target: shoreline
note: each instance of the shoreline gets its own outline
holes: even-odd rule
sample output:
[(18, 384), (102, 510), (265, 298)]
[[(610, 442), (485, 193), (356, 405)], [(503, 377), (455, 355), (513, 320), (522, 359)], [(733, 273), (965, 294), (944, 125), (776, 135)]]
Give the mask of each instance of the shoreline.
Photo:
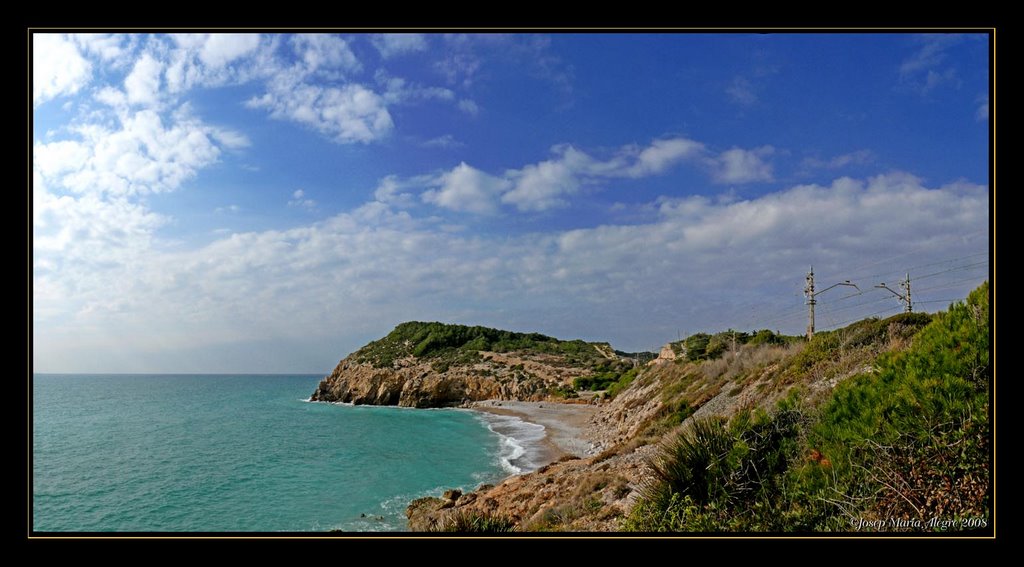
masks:
[[(522, 422), (543, 427), (543, 438), (532, 443), (536, 453), (531, 460), (536, 466), (512, 474), (525, 474), (567, 456), (586, 457), (590, 455), (594, 445), (588, 432), (590, 419), (600, 409), (596, 406), (581, 404), (566, 404), (554, 402), (534, 402), (499, 400), (484, 400), (471, 403), (467, 408), (485, 414), (518, 418)], [(500, 434), (512, 438), (518, 443), (524, 442), (513, 435), (495, 431)], [(530, 448), (522, 446), (528, 452)]]

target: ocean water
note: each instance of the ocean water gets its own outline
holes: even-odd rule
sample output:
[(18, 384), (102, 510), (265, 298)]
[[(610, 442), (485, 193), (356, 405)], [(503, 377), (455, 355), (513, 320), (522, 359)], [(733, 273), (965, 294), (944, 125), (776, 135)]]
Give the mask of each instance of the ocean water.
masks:
[(458, 409), (420, 410), (306, 402), (321, 375), (36, 375), (33, 381), (33, 436), (32, 521), (34, 530), (90, 532), (125, 531), (384, 531), (405, 529), (404, 509), (412, 499), (457, 487), (466, 490), (535, 467), (544, 428), (515, 419)]

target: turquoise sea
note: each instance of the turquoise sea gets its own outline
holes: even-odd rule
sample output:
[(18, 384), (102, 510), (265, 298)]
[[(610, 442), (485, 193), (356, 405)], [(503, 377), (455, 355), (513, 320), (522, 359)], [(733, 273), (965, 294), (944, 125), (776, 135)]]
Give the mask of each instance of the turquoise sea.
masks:
[(413, 499), (455, 487), (470, 489), (534, 467), (532, 445), (543, 436), (542, 428), (510, 418), (457, 409), (427, 410), (307, 403), (321, 375), (76, 375), (35, 374), (33, 382), (33, 437), (32, 519), (34, 531), (116, 532), (121, 531), (376, 531), (405, 529), (404, 507)]

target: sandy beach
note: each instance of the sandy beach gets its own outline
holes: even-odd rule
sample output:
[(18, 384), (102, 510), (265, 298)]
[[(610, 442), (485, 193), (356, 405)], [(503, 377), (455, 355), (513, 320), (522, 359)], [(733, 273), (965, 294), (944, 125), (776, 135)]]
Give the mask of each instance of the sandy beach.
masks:
[(548, 462), (554, 461), (563, 456), (570, 455), (581, 457), (588, 456), (592, 446), (592, 441), (588, 436), (589, 420), (600, 408), (591, 405), (497, 400), (486, 400), (473, 403), (471, 409), (494, 414), (518, 417), (524, 421), (541, 425), (545, 427), (547, 451), (546, 457)]

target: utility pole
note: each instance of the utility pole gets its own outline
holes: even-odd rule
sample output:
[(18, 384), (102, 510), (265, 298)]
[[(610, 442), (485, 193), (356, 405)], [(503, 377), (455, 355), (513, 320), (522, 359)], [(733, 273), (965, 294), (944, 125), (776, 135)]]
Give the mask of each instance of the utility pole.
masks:
[(805, 293), (809, 310), (809, 317), (806, 338), (810, 341), (815, 331), (815, 313), (816, 297), (822, 293), (839, 286), (847, 286), (854, 287), (860, 293), (859, 287), (847, 280), (835, 284), (819, 291), (815, 291), (813, 266), (811, 266), (806, 277)]
[(815, 329), (815, 312), (816, 296), (814, 284), (814, 277), (813, 266), (811, 266), (806, 277), (805, 294), (807, 298), (807, 302), (809, 309), (809, 315), (808, 324), (806, 332), (806, 336), (808, 341), (812, 339)]
[(912, 311), (911, 284), (909, 274), (907, 272), (905, 280), (899, 282), (899, 287), (904, 293), (900, 293), (890, 288), (883, 282), (873, 287), (885, 289), (897, 296), (902, 303), (904, 303), (904, 312), (911, 313)]

